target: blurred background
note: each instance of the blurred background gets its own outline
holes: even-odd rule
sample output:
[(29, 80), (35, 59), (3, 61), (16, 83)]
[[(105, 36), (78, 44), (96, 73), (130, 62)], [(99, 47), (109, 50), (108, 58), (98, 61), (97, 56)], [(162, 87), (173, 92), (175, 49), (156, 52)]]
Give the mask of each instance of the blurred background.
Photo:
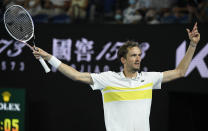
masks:
[(30, 13), (33, 17), (34, 21), (38, 23), (88, 23), (111, 24), (139, 24), (143, 23), (148, 24), (156, 24), (187, 23), (191, 23), (197, 21), (201, 23), (206, 23), (208, 20), (208, 7), (207, 0), (156, 0), (158, 1), (150, 0), (1, 0), (1, 7), (0, 14), (2, 15), (5, 9), (14, 4), (20, 5), (26, 8)]
[(115, 56), (119, 48), (125, 41), (130, 40), (136, 41), (140, 44), (142, 51), (142, 58), (141, 71), (164, 71), (173, 69), (177, 66), (184, 55), (189, 43), (186, 27), (191, 29), (196, 21), (201, 35), (201, 39), (185, 77), (162, 85), (162, 90), (153, 90), (153, 96), (150, 119), (150, 123), (151, 131), (204, 131), (208, 130), (207, 124), (208, 112), (207, 103), (208, 97), (208, 1), (206, 0), (0, 0), (0, 131), (62, 131), (105, 131), (105, 129), (101, 91), (92, 91), (89, 85), (73, 81), (65, 77), (55, 69), (49, 65), (52, 71), (46, 74), (38, 61), (34, 57), (29, 49), (22, 43), (11, 38), (4, 27), (3, 18), (4, 11), (12, 5), (17, 4), (22, 6), (28, 10), (34, 20), (35, 28), (35, 42), (37, 46), (42, 48), (55, 56), (65, 63), (82, 72), (101, 72), (110, 70), (117, 71), (122, 71), (122, 66)]

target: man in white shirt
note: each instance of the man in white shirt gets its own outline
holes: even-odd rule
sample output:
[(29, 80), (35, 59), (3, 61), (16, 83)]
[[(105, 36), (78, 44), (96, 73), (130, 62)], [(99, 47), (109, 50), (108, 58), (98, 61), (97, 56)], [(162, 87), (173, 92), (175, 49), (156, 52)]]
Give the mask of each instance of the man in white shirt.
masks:
[(38, 48), (32, 52), (38, 60), (40, 56), (49, 62), (53, 66), (59, 70), (62, 73), (71, 79), (76, 81), (80, 81), (89, 84), (93, 90), (101, 90), (103, 98), (104, 111), (106, 130), (109, 131), (150, 131), (149, 124), (149, 119), (150, 111), (152, 96), (152, 89), (161, 89), (161, 83), (171, 81), (184, 76), (187, 70), (195, 51), (197, 45), (200, 39), (200, 35), (197, 28), (197, 22), (191, 32), (188, 28), (187, 30), (190, 41), (190, 44), (186, 54), (176, 69), (163, 72), (144, 72), (138, 73), (140, 68), (141, 56), (141, 51), (138, 44), (136, 42), (128, 41), (119, 49), (118, 53), (118, 57), (121, 61), (124, 67), (123, 71), (118, 73), (110, 71), (106, 72), (98, 73), (87, 73), (79, 72), (73, 68), (63, 63), (58, 59), (39, 48)]

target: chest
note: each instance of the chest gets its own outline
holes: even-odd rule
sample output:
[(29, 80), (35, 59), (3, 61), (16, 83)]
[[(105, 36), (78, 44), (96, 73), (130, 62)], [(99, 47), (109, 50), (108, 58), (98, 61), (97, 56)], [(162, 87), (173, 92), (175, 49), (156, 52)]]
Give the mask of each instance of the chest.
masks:
[(133, 79), (129, 78), (123, 78), (117, 77), (113, 77), (108, 79), (108, 83), (107, 83), (106, 87), (113, 87), (128, 88), (135, 88), (146, 85), (150, 83), (151, 83), (153, 82), (149, 79), (143, 77), (137, 78), (131, 78)]

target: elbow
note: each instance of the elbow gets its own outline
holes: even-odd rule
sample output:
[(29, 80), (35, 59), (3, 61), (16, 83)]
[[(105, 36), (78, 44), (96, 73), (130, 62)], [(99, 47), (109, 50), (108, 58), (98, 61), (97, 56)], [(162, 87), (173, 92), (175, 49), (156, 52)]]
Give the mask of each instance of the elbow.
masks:
[(185, 77), (185, 75), (186, 71), (180, 68), (176, 68), (175, 70), (177, 73), (176, 72), (177, 76), (176, 74), (177, 78), (179, 78)]
[(186, 71), (182, 70), (179, 70), (179, 76), (180, 78), (185, 77)]
[(180, 77), (185, 77), (185, 73), (183, 73), (185, 72), (181, 73)]

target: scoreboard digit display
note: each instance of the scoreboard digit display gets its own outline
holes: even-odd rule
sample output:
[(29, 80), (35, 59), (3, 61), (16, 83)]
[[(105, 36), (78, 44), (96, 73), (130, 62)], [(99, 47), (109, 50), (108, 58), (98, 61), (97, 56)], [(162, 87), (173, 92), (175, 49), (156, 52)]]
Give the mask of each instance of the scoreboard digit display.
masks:
[(1, 88), (0, 89), (0, 131), (24, 131), (25, 129), (25, 90), (23, 89), (2, 88)]

